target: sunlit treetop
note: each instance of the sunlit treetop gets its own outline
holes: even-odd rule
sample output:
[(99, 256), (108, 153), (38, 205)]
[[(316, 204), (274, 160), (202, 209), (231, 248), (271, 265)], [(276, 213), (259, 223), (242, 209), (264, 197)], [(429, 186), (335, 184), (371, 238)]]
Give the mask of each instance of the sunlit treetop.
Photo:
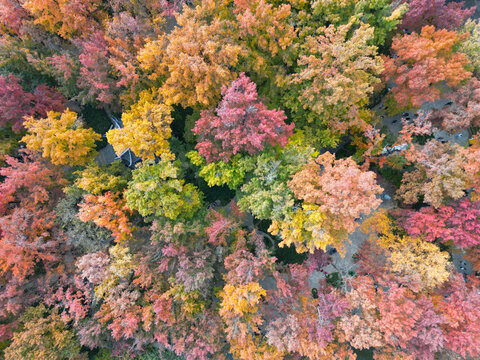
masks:
[(144, 159), (155, 159), (155, 157), (161, 157), (167, 159), (173, 159), (175, 155), (171, 154), (168, 140), (171, 135), (171, 130), (170, 126), (173, 120), (171, 116), (172, 107), (162, 103), (162, 98), (157, 95), (155, 90), (145, 91), (140, 93), (140, 99), (128, 110), (122, 114), (123, 128), (113, 129), (107, 132), (107, 139), (113, 146), (118, 156), (128, 149)]
[(304, 128), (311, 141), (320, 146), (334, 146), (338, 143), (341, 134), (347, 133), (348, 129), (366, 130), (371, 119), (371, 114), (363, 107), (369, 102), (369, 97), (380, 82), (379, 77), (383, 70), (383, 61), (377, 53), (377, 47), (369, 43), (375, 31), (372, 27), (359, 21), (355, 18), (351, 18), (348, 23), (337, 27), (333, 25), (321, 28), (317, 31), (318, 35), (308, 37), (302, 47), (302, 51), (298, 61), (299, 69), (297, 73), (291, 75), (285, 85), (287, 92), (285, 102), (293, 112), (293, 120), (298, 128)]
[(201, 155), (205, 157), (208, 163), (214, 161), (222, 160), (228, 162), (233, 155), (244, 152), (253, 155), (263, 150), (266, 145), (278, 145), (285, 146), (293, 132), (294, 124), (287, 125), (285, 122), (286, 118), (282, 110), (269, 110), (257, 97), (256, 85), (243, 73), (230, 86), (222, 89), (223, 99), (214, 111), (210, 110), (202, 111), (201, 118), (196, 122), (193, 132), (200, 138), (196, 147)]
[(243, 51), (242, 47), (234, 42), (230, 34), (228, 22), (216, 17), (211, 16), (216, 6), (214, 2), (204, 1), (194, 8), (184, 7), (183, 12), (176, 16), (178, 26), (169, 34), (147, 43), (144, 50), (139, 53), (140, 65), (152, 79), (163, 79), (159, 90), (168, 105), (179, 104), (185, 107), (189, 106), (203, 108), (214, 106), (220, 97), (221, 88), (236, 78), (237, 74), (232, 69), (238, 62)]
[(393, 96), (400, 108), (419, 107), (425, 102), (431, 102), (440, 98), (442, 84), (446, 83), (449, 87), (458, 87), (465, 80), (469, 79), (472, 74), (466, 69), (469, 62), (465, 54), (455, 51), (455, 47), (467, 36), (444, 29), (437, 29), (430, 25), (423, 27), (420, 33), (415, 33), (398, 36), (393, 40), (392, 51), (395, 56), (388, 58), (384, 56), (385, 66), (384, 76), (387, 81), (393, 81), (395, 85), (392, 90)]
[(42, 156), (50, 160), (53, 164), (60, 165), (82, 165), (96, 156), (95, 145), (95, 141), (101, 140), (101, 135), (96, 133), (91, 128), (85, 128), (82, 120), (77, 118), (77, 114), (68, 109), (61, 114), (52, 111), (48, 113), (46, 118), (37, 120), (32, 117), (28, 117), (24, 125), (29, 133), (21, 140), (26, 143), (28, 148), (32, 150), (41, 152)]

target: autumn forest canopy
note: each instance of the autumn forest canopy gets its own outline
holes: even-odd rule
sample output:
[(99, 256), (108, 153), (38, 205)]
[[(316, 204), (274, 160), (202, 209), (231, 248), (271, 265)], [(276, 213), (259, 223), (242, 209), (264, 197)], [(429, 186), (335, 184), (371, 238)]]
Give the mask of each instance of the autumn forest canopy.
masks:
[(462, 2), (443, 0), (0, 0), (0, 359), (11, 360), (367, 360), (480, 360), (480, 19), (480, 10)]

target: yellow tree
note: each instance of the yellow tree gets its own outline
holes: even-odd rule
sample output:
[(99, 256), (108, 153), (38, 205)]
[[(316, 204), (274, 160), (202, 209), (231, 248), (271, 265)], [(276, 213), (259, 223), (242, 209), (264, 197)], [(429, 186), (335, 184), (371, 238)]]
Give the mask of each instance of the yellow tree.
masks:
[(85, 191), (90, 194), (95, 195), (103, 194), (109, 191), (115, 194), (121, 193), (126, 188), (131, 177), (130, 169), (124, 166), (122, 162), (119, 160), (107, 165), (99, 165), (95, 162), (93, 162), (87, 166), (81, 171), (77, 171), (76, 174), (80, 176), (75, 181), (75, 186)]
[(461, 43), (460, 51), (466, 55), (473, 66), (474, 72), (478, 77), (480, 73), (480, 20), (476, 20), (468, 19), (462, 29), (462, 31), (466, 32), (470, 36)]
[(262, 301), (262, 297), (266, 296), (266, 291), (256, 282), (251, 282), (246, 284), (234, 286), (230, 284), (226, 284), (224, 288), (220, 293), (221, 302), (219, 312), (228, 327), (238, 329), (227, 336), (231, 346), (231, 351), (240, 359), (271, 359), (275, 358), (272, 354), (279, 355), (270, 347), (266, 344), (262, 344), (260, 338), (254, 333), (260, 333), (260, 326), (264, 322), (259, 312), (259, 305)]
[(24, 125), (29, 133), (21, 140), (26, 143), (27, 147), (32, 150), (41, 152), (43, 157), (49, 159), (54, 165), (66, 165), (71, 166), (84, 164), (96, 156), (95, 145), (95, 141), (101, 140), (101, 135), (97, 134), (91, 129), (84, 128), (84, 122), (77, 118), (77, 114), (68, 109), (62, 113), (51, 111), (47, 113), (47, 118), (37, 120), (32, 117), (26, 118)]
[(241, 65), (244, 70), (254, 82), (263, 84), (261, 91), (274, 101), (275, 96), (271, 91), (275, 89), (277, 83), (286, 76), (287, 67), (293, 65), (298, 52), (298, 45), (296, 41), (298, 35), (294, 23), (295, 19), (290, 4), (272, 4), (272, 1), (262, 0), (223, 0), (224, 3), (232, 3), (232, 12), (229, 16), (238, 36), (237, 42), (246, 48), (245, 59)]
[(449, 261), (449, 254), (440, 250), (438, 246), (432, 243), (406, 236), (397, 236), (395, 237), (390, 237), (390, 241), (388, 244), (388, 260), (391, 264), (391, 271), (407, 281), (415, 281), (418, 276), (420, 282), (417, 284), (424, 289), (433, 289), (441, 285), (449, 279), (451, 265)]
[(140, 93), (140, 100), (121, 116), (124, 127), (119, 129), (113, 129), (107, 132), (107, 138), (114, 148), (116, 153), (119, 155), (128, 149), (145, 159), (153, 159), (157, 156), (173, 160), (174, 156), (170, 151), (168, 140), (171, 136), (171, 130), (170, 125), (173, 120), (170, 114), (172, 110), (171, 107), (162, 103), (155, 90), (151, 89)]
[(326, 214), (320, 210), (318, 205), (307, 204), (303, 204), (302, 208), (299, 209), (282, 220), (274, 220), (268, 231), (275, 235), (280, 235), (282, 240), (279, 244), (280, 247), (287, 246), (294, 244), (298, 253), (302, 253), (308, 251), (312, 253), (317, 249), (325, 250), (328, 245), (332, 245), (341, 251), (343, 247), (343, 242), (339, 242), (326, 231), (325, 226)]
[(358, 17), (362, 22), (367, 23), (374, 29), (374, 38), (372, 43), (378, 46), (381, 46), (389, 42), (393, 33), (396, 29), (398, 24), (402, 21), (402, 17), (408, 8), (406, 4), (397, 4), (393, 7), (392, 0), (319, 0), (311, 2), (312, 9), (311, 13), (312, 18), (308, 23), (315, 29), (315, 21), (322, 20), (336, 26), (347, 23), (352, 16)]
[[(88, 254), (79, 259), (76, 264), (77, 268), (80, 270), (81, 276), (90, 280), (95, 284), (95, 296), (99, 299), (107, 296), (112, 291), (122, 278), (125, 278), (131, 274), (132, 274), (137, 264), (135, 262), (129, 248), (121, 244), (117, 244), (109, 248), (109, 257), (102, 253)], [(92, 264), (98, 265), (93, 269), (96, 271), (91, 271)]]
[(245, 51), (232, 38), (229, 22), (213, 16), (216, 5), (214, 1), (205, 1), (193, 8), (185, 7), (183, 13), (177, 16), (178, 26), (166, 37), (162, 36), (155, 40), (148, 43), (138, 56), (141, 66), (152, 79), (165, 79), (159, 91), (164, 97), (167, 105), (179, 104), (185, 107), (194, 106), (206, 108), (216, 105), (219, 99), (222, 86), (227, 85), (238, 76), (231, 68), (239, 62), (239, 55)]
[(127, 205), (131, 210), (136, 210), (143, 216), (165, 217), (174, 220), (178, 218), (191, 219), (202, 206), (202, 193), (193, 185), (180, 178), (180, 169), (177, 164), (164, 159), (157, 163), (151, 160), (143, 162), (132, 174), (132, 180), (129, 184), (129, 188), (125, 191), (125, 197), (127, 201)]
[(394, 274), (416, 291), (433, 289), (441, 285), (448, 280), (450, 276), (451, 264), (449, 260), (449, 253), (441, 251), (437, 245), (423, 240), (402, 235), (400, 230), (396, 225), (393, 219), (389, 217), (387, 211), (383, 209), (378, 211), (371, 217), (364, 221), (361, 228), (363, 232), (371, 233), (369, 240), (382, 250), (389, 264), (388, 268)]
[(226, 325), (227, 338), (230, 344), (230, 350), (235, 357), (242, 360), (274, 360), (283, 358), (283, 353), (267, 342), (261, 333), (261, 327), (265, 320), (262, 315), (262, 309), (265, 305), (265, 298), (268, 292), (257, 282), (251, 281), (243, 284), (235, 284), (227, 283), (219, 294), (221, 300), (219, 313)]

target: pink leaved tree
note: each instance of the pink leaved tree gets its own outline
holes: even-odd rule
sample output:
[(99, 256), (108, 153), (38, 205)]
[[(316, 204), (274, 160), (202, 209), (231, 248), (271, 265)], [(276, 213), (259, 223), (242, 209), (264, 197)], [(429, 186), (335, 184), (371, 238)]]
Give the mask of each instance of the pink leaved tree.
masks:
[(28, 15), (27, 11), (23, 7), (21, 1), (15, 0), (0, 0), (0, 22), (6, 27), (12, 30), (16, 33), (21, 33), (25, 20), (28, 19)]
[(282, 110), (270, 110), (257, 99), (256, 85), (243, 73), (233, 82), (229, 88), (224, 87), (222, 91), (223, 99), (215, 110), (209, 110), (203, 111), (193, 130), (195, 134), (199, 136), (199, 142), (196, 147), (201, 155), (209, 162), (221, 160), (228, 162), (234, 154), (245, 152), (251, 155), (261, 152), (267, 144), (285, 146), (293, 132), (294, 124), (287, 125), (285, 121), (286, 117)]
[(24, 91), (22, 87), (18, 82), (18, 80), (14, 75), (10, 74), (8, 77), (0, 76), (0, 126), (4, 126), (9, 122), (10, 122), (14, 131), (19, 131), (22, 127), (24, 115), (25, 116), (31, 115), (31, 104), (33, 101), (33, 95)]
[(266, 322), (266, 335), (268, 343), (274, 346), (281, 351), (296, 353), (311, 359), (329, 358), (332, 352), (338, 352), (343, 345), (337, 341), (336, 323), (348, 308), (348, 303), (340, 292), (329, 286), (322, 280), (318, 285), (318, 296), (312, 296), (312, 291), (309, 284), (310, 271), (306, 265), (290, 265), (286, 272), (273, 274), (276, 284), (275, 288), (268, 291), (267, 302), (265, 314)]
[(64, 111), (66, 100), (61, 94), (54, 89), (42, 84), (36, 87), (33, 93), (26, 92), (20, 83), (18, 78), (11, 74), (8, 77), (0, 76), (0, 126), (4, 126), (8, 123), (11, 124), (13, 131), (18, 132), (22, 129), (24, 118), (26, 116), (45, 117), (48, 111)]
[(79, 60), (81, 64), (80, 71), (80, 76), (77, 85), (82, 90), (78, 97), (83, 103), (93, 101), (97, 101), (104, 105), (114, 102), (117, 91), (117, 85), (114, 80), (108, 75), (112, 68), (108, 62), (109, 57), (108, 44), (105, 38), (105, 34), (101, 31), (96, 31), (80, 41), (79, 46), (83, 51), (79, 56)]
[(442, 316), (436, 313), (432, 301), (425, 296), (417, 297), (412, 291), (395, 283), (389, 283), (389, 287), (388, 291), (379, 290), (379, 295), (378, 310), (380, 314), (379, 327), (383, 334), (385, 344), (395, 347), (408, 354), (415, 354), (415, 359), (433, 360), (435, 353), (441, 349), (444, 343), (445, 338), (440, 325), (444, 322)]
[(416, 212), (412, 211), (407, 211), (406, 216), (401, 222), (410, 235), (415, 237), (422, 236), (425, 240), (430, 241), (439, 240), (443, 242), (452, 241), (456, 246), (463, 247), (472, 247), (480, 244), (480, 201), (472, 201), (466, 198), (447, 205), (443, 205), (437, 209), (430, 207), (425, 207)]
[(7, 166), (0, 169), (0, 176), (4, 179), (0, 186), (0, 276), (2, 284), (0, 288), (0, 338), (8, 334), (15, 316), (22, 312), (25, 308), (39, 301), (47, 289), (55, 289), (58, 278), (69, 272), (68, 268), (62, 260), (63, 256), (68, 250), (64, 234), (56, 225), (56, 214), (54, 210), (57, 200), (61, 195), (61, 189), (65, 184), (61, 172), (31, 156), (24, 155), (20, 161), (7, 155), (6, 160)]
[(477, 357), (480, 353), (480, 294), (477, 286), (472, 286), (473, 284), (464, 280), (461, 275), (456, 275), (445, 288), (443, 294), (445, 300), (439, 303), (438, 307), (446, 322), (443, 326), (443, 330), (445, 335), (445, 348), (456, 352), (460, 354), (465, 358), (470, 357)]

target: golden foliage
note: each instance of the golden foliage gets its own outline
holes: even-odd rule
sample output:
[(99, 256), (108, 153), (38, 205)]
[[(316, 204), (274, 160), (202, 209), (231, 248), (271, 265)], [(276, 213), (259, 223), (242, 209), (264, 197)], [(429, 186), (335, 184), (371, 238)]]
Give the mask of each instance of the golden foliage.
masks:
[(441, 285), (449, 279), (451, 265), (449, 261), (449, 253), (441, 251), (437, 245), (418, 239), (414, 239), (406, 236), (402, 237), (398, 236), (391, 239), (388, 250), (389, 254), (388, 259), (391, 264), (391, 271), (408, 281), (413, 280), (414, 282), (416, 277), (420, 278), (420, 284), (423, 288), (432, 289)]
[(261, 297), (266, 295), (266, 291), (256, 282), (252, 282), (247, 284), (238, 286), (234, 286), (230, 284), (226, 284), (220, 295), (222, 299), (220, 314), (232, 313), (236, 315), (255, 314), (258, 310), (258, 304), (261, 300)]
[(387, 211), (383, 209), (378, 211), (371, 217), (365, 220), (361, 227), (362, 231), (366, 233), (371, 233), (369, 241), (373, 242), (385, 251), (387, 259), (390, 264), (389, 269), (414, 289), (418, 290), (423, 289), (432, 289), (442, 284), (448, 280), (450, 276), (451, 266), (448, 253), (441, 251), (437, 245), (418, 239), (402, 235), (400, 230), (396, 225), (393, 219), (389, 217)]
[(81, 176), (75, 180), (75, 186), (93, 195), (98, 195), (110, 191), (115, 194), (122, 192), (127, 186), (129, 178), (129, 169), (125, 167), (121, 161), (116, 161), (108, 165), (99, 165), (94, 162), (90, 164), (84, 169), (75, 173)]
[(235, 43), (232, 38), (228, 22), (217, 17), (212, 20), (210, 16), (216, 8), (215, 2), (209, 1), (204, 1), (194, 8), (185, 7), (183, 13), (177, 16), (178, 26), (166, 38), (161, 37), (147, 44), (144, 50), (139, 53), (139, 60), (142, 67), (152, 79), (162, 78), (166, 79), (159, 91), (164, 98), (166, 105), (179, 104), (185, 107), (211, 107), (219, 101), (222, 86), (229, 84), (238, 75), (230, 69), (238, 63), (240, 54), (244, 51), (241, 46)]
[(121, 116), (124, 127), (120, 129), (113, 129), (107, 132), (107, 138), (114, 148), (118, 156), (128, 149), (132, 150), (136, 155), (140, 156), (144, 159), (155, 159), (156, 156), (170, 160), (174, 160), (174, 156), (170, 151), (168, 140), (171, 135), (171, 130), (170, 125), (173, 120), (170, 114), (172, 110), (170, 106), (160, 103), (162, 98), (157, 96), (155, 89), (140, 92), (140, 100)]
[(342, 244), (334, 244), (335, 240), (325, 228), (326, 217), (325, 213), (321, 211), (319, 205), (305, 204), (301, 208), (297, 210), (283, 221), (274, 220), (268, 231), (274, 235), (280, 234), (282, 240), (279, 244), (280, 247), (289, 246), (294, 243), (297, 253), (302, 253), (308, 251), (312, 253), (317, 249), (325, 250), (327, 245), (332, 245), (337, 247), (341, 252)]
[(230, 284), (226, 284), (224, 288), (220, 293), (221, 302), (219, 312), (222, 317), (228, 326), (227, 333), (227, 337), (231, 346), (230, 350), (236, 358), (243, 360), (273, 360), (282, 359), (282, 355), (275, 347), (268, 344), (260, 333), (260, 326), (263, 322), (258, 307), (262, 300), (262, 297), (266, 296), (266, 290), (261, 287), (257, 282), (251, 282), (246, 284), (234, 286)]
[(95, 145), (95, 141), (100, 140), (101, 136), (90, 129), (84, 128), (82, 121), (77, 118), (77, 114), (67, 109), (62, 114), (51, 111), (47, 113), (47, 118), (36, 120), (32, 117), (26, 118), (24, 125), (29, 133), (21, 139), (27, 144), (28, 149), (42, 152), (42, 157), (49, 159), (54, 165), (82, 165), (92, 159), (96, 156)]
[(76, 35), (85, 34), (93, 30), (96, 25), (98, 26), (101, 21), (107, 18), (107, 14), (102, 5), (102, 1), (98, 0), (84, 0), (80, 1), (68, 0), (27, 0), (23, 2), (23, 7), (29, 11), (33, 15), (35, 23), (43, 26), (48, 31), (59, 35), (65, 38), (69, 38)]

